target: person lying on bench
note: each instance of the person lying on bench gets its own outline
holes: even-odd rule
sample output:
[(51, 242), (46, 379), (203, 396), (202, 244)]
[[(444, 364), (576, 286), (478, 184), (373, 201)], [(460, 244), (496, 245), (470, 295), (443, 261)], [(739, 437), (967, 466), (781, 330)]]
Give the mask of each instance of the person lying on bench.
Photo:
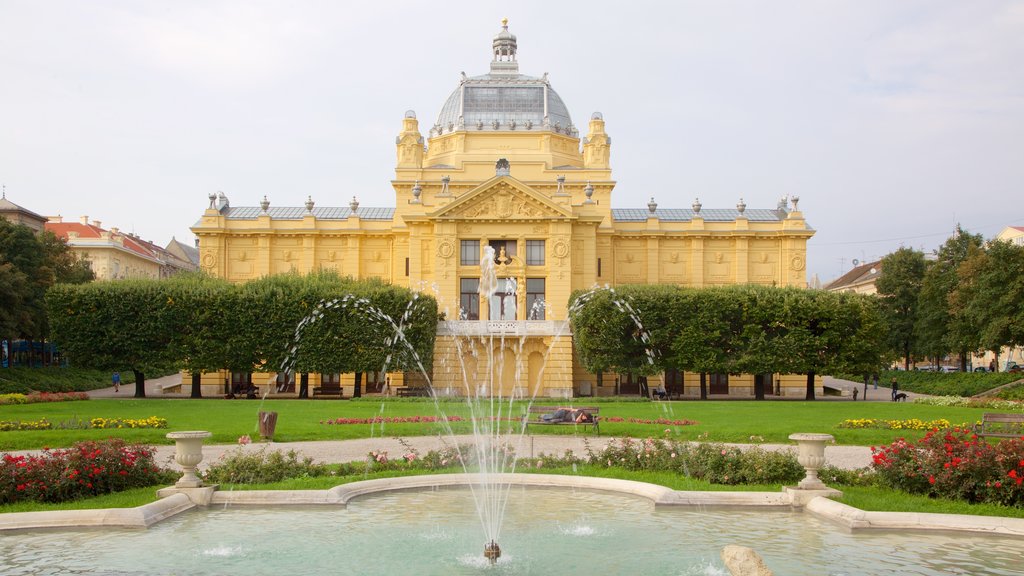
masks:
[(593, 423), (593, 416), (582, 410), (576, 410), (569, 408), (559, 408), (553, 412), (540, 415), (543, 422), (589, 423)]

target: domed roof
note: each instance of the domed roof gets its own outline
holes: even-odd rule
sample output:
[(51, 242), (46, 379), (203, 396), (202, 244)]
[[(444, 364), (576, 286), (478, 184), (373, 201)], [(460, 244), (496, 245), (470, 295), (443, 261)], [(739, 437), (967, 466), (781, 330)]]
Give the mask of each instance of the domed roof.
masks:
[(451, 94), (442, 108), (436, 124), (430, 130), (430, 137), (455, 131), (515, 131), (528, 130), (553, 131), (576, 137), (578, 133), (563, 101), (551, 86), (546, 74), (541, 78), (519, 74), (516, 58), (516, 37), (508, 32), (506, 19), (502, 31), (494, 39), (490, 73), (472, 77), (463, 76), (459, 86)]

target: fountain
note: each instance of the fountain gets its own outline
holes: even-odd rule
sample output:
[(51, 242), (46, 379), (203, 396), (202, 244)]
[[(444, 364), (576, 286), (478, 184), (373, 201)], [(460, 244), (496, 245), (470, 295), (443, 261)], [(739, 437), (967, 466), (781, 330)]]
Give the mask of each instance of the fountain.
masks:
[[(453, 441), (467, 474), (370, 480), (319, 491), (274, 492), (246, 491), (212, 493), (205, 514), (163, 514), (150, 530), (118, 530), (115, 514), (98, 514), (105, 522), (79, 521), (78, 525), (107, 525), (103, 531), (45, 532), (4, 535), (9, 545), (0, 550), (0, 573), (29, 573), (41, 567), (65, 572), (278, 574), (299, 564), (308, 572), (387, 574), (408, 572), (408, 558), (419, 558), (418, 574), (474, 574), (492, 568), (504, 574), (535, 573), (554, 565), (566, 572), (722, 574), (713, 551), (757, 537), (757, 550), (778, 575), (856, 574), (856, 566), (870, 566), (873, 571), (938, 575), (967, 569), (972, 573), (1011, 574), (1017, 570), (1019, 540), (996, 533), (1024, 535), (1024, 529), (1001, 520), (977, 521), (972, 529), (988, 536), (912, 531), (887, 532), (883, 540), (870, 531), (850, 530), (866, 526), (906, 528), (911, 520), (885, 517), (886, 513), (865, 513), (822, 498), (807, 498), (820, 489), (816, 473), (823, 460), (824, 435), (795, 435), (808, 476), (797, 491), (805, 494), (795, 510), (793, 493), (680, 493), (658, 486), (596, 478), (514, 474), (518, 460), (509, 448), (524, 436), (517, 418), (534, 402), (536, 388), (519, 398), (498, 381), (504, 371), (487, 368), (487, 377), (478, 381), (461, 365), (463, 399), (470, 413), (475, 441), (467, 454)], [(414, 303), (397, 322), (356, 297), (345, 297), (321, 303), (297, 328), (292, 362), (304, 327), (324, 318), (324, 312), (338, 306), (351, 307), (393, 328), (392, 346), (415, 353), (401, 332)], [(490, 302), (496, 291), (511, 289), (494, 277), (493, 252), (488, 250), (482, 262), (481, 301)], [(182, 447), (180, 465), (194, 467), (203, 458), (196, 448), (204, 432), (173, 436)], [(503, 332), (483, 337), (489, 363), (504, 362), (493, 352), (518, 343)], [(463, 554), (465, 538), (477, 542), (483, 527), (483, 556)], [(638, 324), (637, 338), (647, 342), (637, 313), (621, 298), (614, 302)], [(427, 379), (436, 411), (447, 420), (444, 399)], [(273, 507), (282, 504), (321, 505), (302, 509)], [(596, 290), (578, 299), (574, 306), (584, 306)], [(923, 515), (913, 515), (914, 527), (924, 527)], [(723, 511), (719, 505), (760, 508)], [(608, 554), (616, 550), (644, 552), (640, 554)], [(731, 549), (730, 558), (750, 556)], [(470, 461), (479, 467), (470, 475)], [(933, 528), (954, 529), (954, 523)], [(173, 570), (164, 563), (174, 557)]]

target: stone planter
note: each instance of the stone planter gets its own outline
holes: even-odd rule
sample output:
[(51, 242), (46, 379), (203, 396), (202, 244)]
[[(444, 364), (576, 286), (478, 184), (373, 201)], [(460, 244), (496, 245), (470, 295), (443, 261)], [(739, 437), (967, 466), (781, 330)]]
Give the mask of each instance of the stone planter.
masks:
[(176, 441), (175, 462), (183, 468), (184, 474), (174, 485), (179, 488), (197, 488), (203, 485), (202, 481), (195, 473), (196, 468), (203, 459), (202, 444), (204, 439), (213, 435), (209, 432), (205, 431), (185, 431), (181, 432), (172, 432), (165, 435), (168, 438)]
[(799, 449), (798, 456), (798, 462), (806, 469), (806, 477), (797, 485), (800, 490), (824, 490), (828, 488), (818, 479), (818, 471), (825, 463), (825, 444), (834, 440), (833, 435), (814, 433), (796, 433), (789, 436), (789, 440), (795, 440), (798, 444)]

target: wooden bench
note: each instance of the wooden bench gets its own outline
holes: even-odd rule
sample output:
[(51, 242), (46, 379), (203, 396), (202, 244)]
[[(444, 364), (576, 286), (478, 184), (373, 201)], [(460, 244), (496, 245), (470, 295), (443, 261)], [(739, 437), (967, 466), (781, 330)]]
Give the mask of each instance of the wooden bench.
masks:
[(315, 386), (312, 393), (314, 397), (323, 395), (324, 396), (342, 396), (342, 388), (340, 384), (336, 383), (334, 384), (330, 384), (318, 386)]
[(429, 389), (425, 387), (416, 387), (403, 386), (394, 388), (398, 397), (430, 397)]
[(980, 437), (996, 437), (1009, 438), (1024, 437), (1024, 414), (985, 413), (980, 424), (975, 425), (975, 433)]
[[(523, 431), (527, 431), (529, 426), (556, 426), (561, 425), (585, 427), (589, 426), (593, 429), (596, 435), (599, 435), (599, 414), (600, 408), (592, 406), (571, 408), (554, 406), (530, 406), (528, 411), (523, 420)], [(581, 411), (586, 413), (590, 416), (589, 421), (582, 422), (568, 421), (550, 421), (542, 419), (545, 414), (551, 414), (560, 409), (570, 409), (577, 413)]]

